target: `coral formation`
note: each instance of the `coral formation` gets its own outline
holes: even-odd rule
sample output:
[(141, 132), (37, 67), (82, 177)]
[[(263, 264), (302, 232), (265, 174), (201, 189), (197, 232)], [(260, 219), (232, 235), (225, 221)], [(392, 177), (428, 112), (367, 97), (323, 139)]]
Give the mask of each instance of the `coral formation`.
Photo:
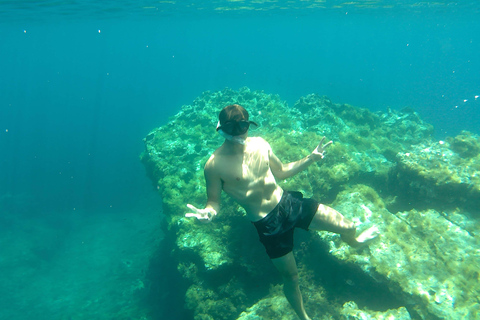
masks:
[[(145, 151), (141, 157), (149, 176), (163, 198), (163, 210), (166, 216), (165, 233), (171, 254), (170, 260), (186, 283), (185, 304), (195, 319), (290, 319), (294, 316), (280, 289), (280, 279), (263, 250), (254, 229), (244, 216), (243, 209), (226, 197), (222, 197), (222, 211), (213, 223), (205, 224), (184, 217), (187, 202), (201, 207), (206, 201), (203, 167), (209, 156), (223, 141), (215, 132), (218, 111), (227, 104), (236, 103), (243, 105), (260, 127), (249, 134), (266, 138), (279, 158), (285, 162), (294, 161), (310, 153), (324, 136), (334, 141), (324, 161), (281, 183), (285, 189), (300, 191), (334, 207), (352, 219), (361, 230), (375, 224), (383, 234), (380, 238), (363, 250), (352, 249), (341, 242), (339, 236), (331, 233), (298, 233), (295, 255), (298, 262), (302, 289), (307, 309), (315, 319), (353, 319), (468, 318), (477, 313), (480, 307), (477, 286), (480, 270), (479, 243), (475, 233), (479, 226), (477, 219), (480, 195), (479, 137), (467, 132), (441, 143), (432, 139), (433, 128), (410, 109), (375, 113), (348, 105), (332, 103), (328, 98), (312, 94), (302, 97), (291, 108), (277, 95), (242, 88), (237, 91), (227, 89), (217, 92), (205, 92), (190, 105), (185, 106), (165, 125), (150, 132), (145, 139)], [(333, 276), (338, 269), (346, 270), (342, 276)]]

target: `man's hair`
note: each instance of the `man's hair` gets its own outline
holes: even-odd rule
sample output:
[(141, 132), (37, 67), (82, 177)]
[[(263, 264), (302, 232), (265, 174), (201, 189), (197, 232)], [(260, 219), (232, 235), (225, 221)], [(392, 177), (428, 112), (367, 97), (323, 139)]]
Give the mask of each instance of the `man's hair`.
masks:
[(219, 120), (221, 125), (228, 121), (239, 121), (244, 120), (248, 121), (249, 119), (249, 115), (246, 109), (241, 106), (237, 104), (233, 104), (227, 106), (222, 109), (219, 115)]

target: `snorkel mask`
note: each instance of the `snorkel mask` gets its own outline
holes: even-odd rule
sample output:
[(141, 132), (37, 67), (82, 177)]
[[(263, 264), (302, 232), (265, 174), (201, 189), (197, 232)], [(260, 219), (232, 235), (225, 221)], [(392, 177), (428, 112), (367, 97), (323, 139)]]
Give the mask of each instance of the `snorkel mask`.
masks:
[(252, 124), (258, 128), (258, 124), (252, 121), (243, 120), (237, 121), (232, 120), (226, 122), (222, 125), (218, 122), (216, 130), (226, 139), (239, 144), (245, 144), (245, 138), (240, 136), (246, 134), (251, 124)]

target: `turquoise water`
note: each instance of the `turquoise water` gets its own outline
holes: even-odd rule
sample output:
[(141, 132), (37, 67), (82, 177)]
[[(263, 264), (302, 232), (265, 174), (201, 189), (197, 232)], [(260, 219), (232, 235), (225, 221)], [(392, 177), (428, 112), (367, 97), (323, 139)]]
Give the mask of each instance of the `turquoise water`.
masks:
[(480, 133), (480, 34), (479, 5), (474, 1), (455, 2), (387, 1), (191, 1), (187, 3), (175, 1), (0, 1), (0, 251), (1, 286), (0, 318), (29, 319), (111, 319), (111, 314), (127, 308), (145, 310), (151, 308), (142, 288), (141, 281), (156, 245), (161, 242), (160, 222), (161, 204), (138, 159), (143, 147), (142, 138), (153, 128), (165, 124), (168, 118), (203, 92), (246, 86), (279, 95), (291, 105), (301, 96), (311, 93), (326, 95), (332, 100), (377, 110), (410, 106), (435, 127), (435, 134), (440, 139), (458, 134), (462, 129)]

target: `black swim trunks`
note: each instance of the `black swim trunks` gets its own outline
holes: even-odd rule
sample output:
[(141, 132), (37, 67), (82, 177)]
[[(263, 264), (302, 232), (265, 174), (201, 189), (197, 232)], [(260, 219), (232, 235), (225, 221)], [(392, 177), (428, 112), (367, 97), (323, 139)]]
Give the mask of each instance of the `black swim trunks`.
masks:
[(317, 210), (319, 203), (311, 198), (303, 198), (303, 194), (299, 192), (284, 191), (281, 200), (273, 210), (259, 221), (253, 222), (259, 234), (260, 240), (265, 247), (268, 255), (272, 259), (282, 257), (293, 250), (293, 239), (294, 229), (298, 227), (307, 230)]

